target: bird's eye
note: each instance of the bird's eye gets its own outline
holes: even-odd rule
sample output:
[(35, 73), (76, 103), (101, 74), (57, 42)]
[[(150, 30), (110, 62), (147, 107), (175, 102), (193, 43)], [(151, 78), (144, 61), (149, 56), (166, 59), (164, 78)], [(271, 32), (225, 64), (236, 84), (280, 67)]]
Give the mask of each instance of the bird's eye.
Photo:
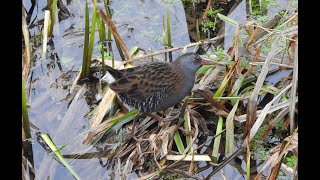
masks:
[(198, 62), (198, 59), (194, 59), (191, 61), (195, 62)]

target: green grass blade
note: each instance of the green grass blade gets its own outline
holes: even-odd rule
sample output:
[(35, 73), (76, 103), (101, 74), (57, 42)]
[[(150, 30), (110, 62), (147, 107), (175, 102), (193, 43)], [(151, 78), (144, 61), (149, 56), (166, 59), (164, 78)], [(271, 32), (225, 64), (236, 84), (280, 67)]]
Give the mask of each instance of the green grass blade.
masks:
[(31, 137), (29, 121), (27, 105), (26, 96), (24, 85), (24, 81), (22, 79), (22, 110), (23, 120), (22, 129), (23, 127), (22, 135), (22, 139), (32, 138)]
[(221, 140), (221, 135), (220, 133), (222, 130), (223, 123), (223, 119), (220, 115), (219, 118), (218, 123), (216, 131), (216, 135), (219, 134), (220, 134), (220, 135), (215, 138), (213, 148), (212, 154), (213, 158), (213, 162), (216, 163), (217, 163), (217, 158), (220, 144)]
[(133, 110), (129, 112), (123, 116), (114, 120), (113, 120), (111, 125), (106, 132), (106, 133), (111, 131), (115, 130), (120, 127), (124, 124), (132, 120), (139, 112), (139, 110), (133, 109)]
[[(167, 45), (170, 49), (171, 48), (173, 47), (171, 43), (171, 34), (170, 19), (170, 13), (169, 9), (167, 9), (166, 14), (167, 30)], [(170, 50), (169, 55), (169, 61), (172, 62), (172, 53)]]
[(184, 152), (185, 148), (182, 141), (179, 131), (176, 131), (174, 135), (174, 140), (180, 154), (182, 154)]
[(201, 40), (199, 26), (199, 22), (197, 21), (199, 21), (197, 18), (196, 23), (196, 34), (197, 42), (199, 42)]
[[(111, 12), (109, 6), (109, 1), (103, 0), (104, 4), (107, 14), (107, 16), (111, 19), (112, 17)], [(111, 31), (108, 27), (107, 38), (108, 44), (110, 52), (112, 53), (111, 38)], [(114, 57), (112, 54), (112, 67), (114, 67)], [(123, 51), (119, 52), (121, 57), (122, 59), (123, 57), (123, 56), (122, 52)]]
[[(104, 22), (100, 20), (100, 16), (99, 18), (101, 26), (102, 33), (103, 39), (102, 37), (103, 41), (106, 41), (106, 31)], [(102, 58), (103, 56), (102, 61), (103, 65), (102, 66), (104, 70), (105, 68), (104, 53), (105, 51), (104, 52), (104, 47), (103, 45)], [(113, 66), (111, 67), (114, 67), (114, 63), (113, 61)], [(98, 15), (97, 16), (98, 18)]]
[(99, 16), (97, 15), (97, 11), (96, 13), (96, 21), (98, 28), (98, 30), (100, 41), (104, 41), (105, 39), (104, 40), (103, 29), (103, 24), (101, 22), (103, 21), (101, 21)]
[(247, 160), (246, 168), (247, 172), (247, 178), (245, 179), (250, 180), (250, 164), (251, 162), (250, 161), (251, 157), (250, 159), (251, 155), (251, 152), (249, 151), (248, 150), (246, 158)]
[[(182, 141), (179, 131), (176, 131), (174, 135), (174, 141), (180, 154), (184, 154), (183, 153), (185, 150), (185, 148)], [(185, 117), (184, 119), (186, 112), (185, 114), (186, 110), (185, 112), (187, 105), (187, 103), (189, 98), (187, 95), (183, 100), (184, 103), (183, 104), (182, 108), (180, 110), (179, 117), (179, 121), (185, 121)]]
[(90, 63), (92, 58), (92, 54), (93, 48), (94, 40), (96, 25), (96, 21), (97, 9), (97, 5), (96, 7), (97, 0), (94, 0), (93, 3), (94, 7), (93, 5), (92, 20), (92, 22), (90, 34), (90, 39), (89, 44), (88, 55), (87, 64), (88, 62), (87, 70), (90, 71)]
[[(105, 9), (106, 9), (107, 16), (111, 19), (112, 17), (108, 2), (107, 2), (104, 0)], [(109, 28), (108, 30), (108, 39), (107, 37), (108, 41), (111, 41), (111, 32)]]
[[(184, 128), (186, 131), (190, 131), (191, 129), (190, 119), (190, 115), (189, 113), (185, 113), (184, 116)], [(188, 146), (190, 144), (191, 140), (192, 139), (190, 135), (187, 135), (186, 138), (186, 145)], [(192, 152), (192, 148), (191, 149), (190, 147), (189, 152)]]
[(217, 14), (220, 19), (236, 27), (240, 25), (234, 20), (230, 18), (219, 13)]
[(111, 16), (111, 12), (109, 6), (110, 3), (109, 0), (103, 0), (106, 11), (108, 17), (111, 18), (112, 14)]
[(78, 180), (82, 179), (79, 176), (68, 163), (61, 154), (59, 150), (48, 135), (49, 134), (41, 134), (42, 139), (45, 141), (45, 142), (55, 154), (58, 159), (59, 159), (63, 166), (64, 165), (76, 179)]
[[(163, 30), (162, 39), (163, 37), (163, 43), (165, 47), (164, 46), (165, 50), (167, 46), (168, 46), (167, 41), (166, 33), (164, 29)], [(163, 23), (164, 23), (164, 22), (163, 21)], [(163, 24), (163, 26), (164, 26), (164, 25)]]
[(231, 100), (238, 100), (243, 98), (240, 96), (234, 96), (232, 97), (211, 97), (214, 99), (218, 99)]
[(167, 41), (168, 47), (172, 47), (171, 42), (171, 37), (170, 22), (170, 12), (167, 8), (166, 15), (167, 29)]
[[(120, 56), (123, 61), (125, 61), (126, 58), (125, 57), (121, 47), (117, 39), (115, 38), (114, 40), (118, 50)], [(109, 7), (109, 1), (105, 2), (107, 1), (104, 0), (104, 5), (106, 10), (107, 16), (108, 17), (111, 19), (112, 17), (111, 11)], [(111, 31), (108, 27), (108, 34), (107, 38), (108, 42), (111, 42)], [(114, 56), (112, 56), (112, 67), (114, 67)], [(111, 50), (111, 46), (110, 44), (110, 48)]]
[(229, 80), (230, 80), (231, 76), (226, 76), (223, 80), (220, 86), (214, 94), (213, 97), (218, 97), (222, 96), (223, 93), (228, 84)]
[(87, 66), (88, 52), (89, 36), (89, 19), (88, 4), (86, 0), (85, 15), (85, 29), (84, 40), (83, 53), (82, 70), (81, 74), (81, 78), (84, 78), (88, 76), (89, 74), (89, 72)]
[(111, 31), (112, 30), (108, 29), (108, 34), (107, 39), (110, 43), (111, 39)]
[[(105, 32), (104, 23), (100, 20), (100, 16), (99, 16), (96, 11), (96, 22), (98, 26), (98, 32), (99, 34), (100, 42), (104, 42), (106, 40), (105, 37)], [(101, 47), (102, 45), (100, 52), (101, 52), (102, 62), (102, 68), (104, 71), (105, 67), (105, 63), (104, 50), (104, 43), (101, 43)]]
[(238, 106), (239, 100), (237, 100), (235, 105), (234, 105), (232, 109), (228, 115), (226, 119), (226, 140), (225, 151), (225, 155), (227, 156), (233, 153), (234, 141), (234, 116)]
[(209, 71), (207, 70), (214, 68), (212, 67), (217, 67), (214, 65), (205, 65), (207, 66), (203, 66), (197, 70), (199, 71), (196, 72), (196, 76), (206, 73), (206, 71)]
[(139, 47), (137, 46), (133, 46), (130, 50), (129, 52), (131, 56), (135, 55), (139, 50)]
[(118, 41), (118, 40), (115, 39), (115, 42), (119, 53), (122, 60), (125, 61), (125, 59), (126, 59), (124, 55), (121, 47)]
[(57, 4), (57, 0), (53, 0), (52, 4), (51, 5), (51, 22), (50, 27), (49, 36), (52, 36), (53, 29), (55, 21), (56, 14)]
[[(229, 95), (232, 96), (234, 96), (232, 97), (238, 96), (239, 89), (241, 88), (243, 80), (244, 80), (244, 77), (242, 76), (238, 78), (235, 82), (231, 92), (232, 94)], [(231, 99), (231, 104), (234, 105), (236, 104), (237, 100), (238, 99)]]

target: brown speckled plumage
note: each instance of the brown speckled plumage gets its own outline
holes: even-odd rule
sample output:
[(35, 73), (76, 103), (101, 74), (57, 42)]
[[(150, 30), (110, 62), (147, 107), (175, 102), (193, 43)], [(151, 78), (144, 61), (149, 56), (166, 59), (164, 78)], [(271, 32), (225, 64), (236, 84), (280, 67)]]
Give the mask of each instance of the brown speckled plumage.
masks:
[(108, 66), (106, 67), (112, 76), (113, 75), (116, 80), (115, 82), (111, 83), (109, 87), (117, 93), (122, 101), (128, 105), (143, 112), (154, 112), (164, 110), (174, 105), (185, 97), (192, 89), (195, 79), (195, 72), (204, 64), (212, 64), (212, 62), (203, 60), (200, 56), (194, 53), (185, 53), (176, 59), (173, 63), (161, 62), (156, 62), (148, 63), (142, 66), (139, 66), (122, 70), (116, 70)]

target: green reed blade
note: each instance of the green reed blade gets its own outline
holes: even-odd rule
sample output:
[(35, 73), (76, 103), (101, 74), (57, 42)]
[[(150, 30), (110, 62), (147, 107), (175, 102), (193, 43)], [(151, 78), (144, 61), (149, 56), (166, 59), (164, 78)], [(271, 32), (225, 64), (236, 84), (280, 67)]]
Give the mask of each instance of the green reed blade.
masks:
[(82, 179), (79, 176), (68, 163), (65, 159), (61, 154), (60, 151), (52, 141), (48, 134), (41, 134), (41, 137), (54, 153), (59, 160), (60, 160), (61, 164), (65, 166), (74, 177), (78, 180)]
[(52, 38), (53, 29), (55, 22), (56, 13), (57, 7), (57, 0), (53, 0), (52, 4), (51, 5), (51, 20), (50, 27), (49, 31), (48, 36), (51, 36)]
[(93, 7), (92, 18), (92, 22), (90, 34), (89, 48), (88, 51), (88, 57), (87, 61), (88, 65), (87, 68), (89, 72), (90, 70), (90, 63), (92, 58), (92, 54), (93, 48), (94, 40), (96, 25), (96, 21), (97, 9), (97, 5), (96, 7), (97, 0), (93, 0)]
[(88, 63), (87, 64), (88, 56), (88, 52), (89, 36), (89, 19), (88, 4), (86, 0), (85, 15), (85, 29), (84, 40), (83, 53), (82, 70), (81, 74), (81, 78), (84, 78), (88, 76), (89, 74), (89, 72), (87, 67)]
[(215, 138), (213, 148), (212, 155), (214, 164), (215, 163), (217, 163), (217, 158), (220, 144), (221, 140), (221, 135), (220, 133), (222, 130), (223, 123), (223, 119), (220, 115), (219, 117), (218, 124), (216, 130), (216, 135), (219, 134), (220, 134), (220, 135)]

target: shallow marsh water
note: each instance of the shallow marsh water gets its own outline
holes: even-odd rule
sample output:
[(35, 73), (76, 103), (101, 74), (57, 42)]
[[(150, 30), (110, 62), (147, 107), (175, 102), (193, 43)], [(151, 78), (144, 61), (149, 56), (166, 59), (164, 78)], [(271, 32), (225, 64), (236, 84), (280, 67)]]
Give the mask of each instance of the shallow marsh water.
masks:
[[(85, 89), (81, 89), (70, 105), (68, 97), (68, 88), (73, 82), (81, 65), (82, 61), (84, 30), (84, 13), (85, 1), (81, 0), (79, 1), (72, 1), (67, 7), (74, 17), (70, 17), (55, 24), (53, 32), (54, 36), (51, 43), (48, 46), (48, 51), (44, 57), (42, 54), (42, 44), (38, 41), (38, 46), (34, 47), (33, 60), (30, 90), (30, 95), (28, 101), (29, 109), (29, 118), (32, 124), (36, 126), (42, 132), (49, 134), (57, 146), (68, 145), (60, 152), (64, 154), (87, 153), (99, 151), (96, 148), (82, 144), (88, 125), (90, 119), (84, 117), (91, 109), (85, 97), (86, 94)], [(172, 44), (175, 47), (190, 44), (189, 35), (183, 3), (180, 1), (168, 1), (168, 3), (159, 0), (151, 1), (135, 0), (131, 1), (113, 0), (110, 6), (113, 13), (113, 20), (117, 26), (119, 32), (125, 43), (129, 49), (135, 45), (149, 53), (153, 51), (162, 50), (163, 46), (161, 37), (162, 33), (162, 19), (168, 8), (171, 16), (171, 22)], [(33, 144), (33, 153), (36, 176), (37, 179), (74, 179), (70, 173), (50, 155), (43, 149), (35, 139), (35, 135), (36, 131), (32, 130)], [(111, 173), (115, 173), (117, 167), (111, 171), (102, 166), (96, 158), (90, 159), (68, 159), (69, 162), (82, 179), (111, 179)], [(238, 164), (229, 164), (222, 169), (227, 179), (245, 179), (244, 162), (242, 166)], [(43, 19), (44, 13), (41, 9), (46, 6), (46, 1), (37, 1), (37, 7), (31, 18), (31, 20), (36, 22)], [(230, 17), (242, 23), (245, 16), (245, 5), (241, 4)], [(277, 83), (281, 77), (288, 75), (289, 71), (268, 78), (271, 83)], [(100, 53), (98, 49), (98, 34), (96, 33), (93, 53), (93, 57), (99, 57)], [(30, 28), (31, 35), (39, 33), (41, 25)], [(226, 49), (229, 47), (233, 36), (228, 36), (224, 41), (224, 45)], [(198, 177), (206, 176), (211, 173), (212, 169), (208, 169), (197, 174)], [(115, 55), (115, 59), (121, 59), (114, 44), (113, 43), (113, 48)], [(27, 10), (31, 5), (29, 0), (22, 0)], [(233, 34), (234, 30), (226, 25), (227, 33)], [(127, 178), (132, 179), (137, 178), (137, 174), (133, 173)], [(181, 53), (178, 51), (173, 51), (173, 59)], [(218, 173), (211, 178), (222, 178), (221, 173)], [(92, 9), (92, 4), (88, 0), (90, 13)], [(103, 3), (99, 2), (97, 6), (103, 8)], [(205, 166), (207, 163), (201, 163), (199, 167)], [(207, 144), (212, 147), (212, 141)], [(163, 58), (163, 54), (157, 57)], [(240, 19), (236, 17), (244, 17)]]

